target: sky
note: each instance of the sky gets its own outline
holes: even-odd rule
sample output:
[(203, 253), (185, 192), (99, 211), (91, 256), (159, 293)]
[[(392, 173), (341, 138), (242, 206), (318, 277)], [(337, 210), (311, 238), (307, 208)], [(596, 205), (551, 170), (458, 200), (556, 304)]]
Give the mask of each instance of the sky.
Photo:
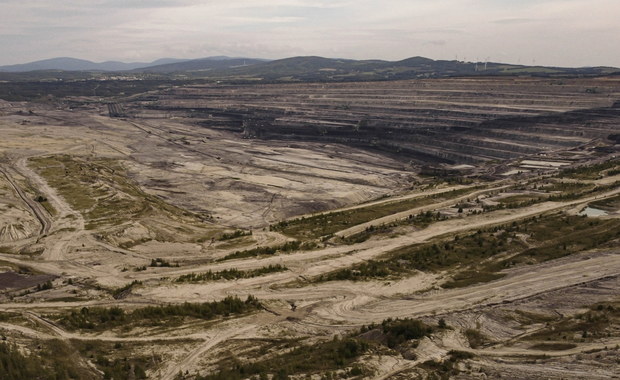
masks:
[(127, 62), (147, 62), (164, 57), (199, 58), (219, 55), (273, 59), (297, 56), (315, 55), (336, 58), (398, 60), (414, 56), (463, 61), (484, 61), (574, 67), (602, 65), (620, 67), (620, 0), (202, 0), (0, 0), (0, 66), (56, 57), (72, 57), (96, 61), (117, 60)]

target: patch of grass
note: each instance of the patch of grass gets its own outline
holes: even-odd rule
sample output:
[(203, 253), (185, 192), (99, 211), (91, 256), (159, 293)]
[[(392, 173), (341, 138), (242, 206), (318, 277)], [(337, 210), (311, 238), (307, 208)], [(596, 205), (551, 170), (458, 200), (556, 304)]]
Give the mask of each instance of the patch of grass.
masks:
[(272, 273), (282, 272), (289, 269), (279, 264), (271, 265), (255, 269), (243, 271), (235, 268), (215, 272), (209, 271), (205, 273), (193, 273), (182, 275), (175, 280), (175, 282), (182, 283), (186, 282), (190, 283), (194, 283), (210, 281), (240, 279), (257, 277)]
[(480, 347), (490, 342), (487, 337), (478, 330), (476, 329), (468, 329), (466, 330), (465, 330), (464, 334), (468, 341), (471, 347), (475, 349)]
[(48, 213), (52, 216), (56, 216), (58, 213), (56, 209), (52, 206), (48, 200), (43, 200), (45, 201), (39, 201), (39, 202)]
[(135, 280), (130, 283), (126, 284), (126, 285), (119, 288), (113, 290), (112, 293), (113, 298), (118, 299), (123, 298), (126, 294), (130, 293), (133, 288), (142, 284), (142, 282), (137, 280)]
[(140, 245), (153, 240), (152, 238), (148, 237), (143, 237), (143, 238), (135, 240), (128, 241), (118, 244), (119, 247), (125, 249), (129, 249), (136, 246)]
[(620, 301), (606, 302), (592, 305), (588, 311), (574, 316), (566, 316), (553, 322), (549, 322), (545, 328), (525, 337), (524, 340), (535, 341), (591, 341), (612, 336), (620, 336)]
[(452, 350), (448, 352), (451, 361), (465, 360), (474, 358), (476, 356), (475, 355), (469, 352), (465, 351), (456, 350)]
[(609, 210), (611, 211), (620, 209), (620, 195), (616, 195), (618, 196), (611, 197), (604, 199), (598, 200), (590, 203), (589, 206), (605, 210)]
[(569, 201), (611, 190), (617, 187), (619, 184), (605, 185), (586, 184), (575, 182), (556, 182), (539, 187), (539, 190), (548, 192), (544, 194), (528, 194), (511, 196), (504, 198), (498, 199), (498, 204), (494, 205), (482, 205), (484, 211), (493, 211), (501, 209), (516, 209), (531, 206), (531, 205), (547, 201)]
[(403, 200), (399, 200), (372, 205), (367, 206), (344, 211), (326, 213), (284, 221), (278, 223), (270, 226), (271, 230), (278, 231), (297, 239), (314, 239), (331, 235), (339, 231), (382, 217), (414, 208), (434, 203), (443, 199), (455, 198), (479, 189), (478, 187), (469, 187), (469, 188), (454, 190), (443, 193), (417, 197)]
[[(119, 161), (106, 158), (88, 159), (63, 154), (57, 155), (30, 158), (29, 163), (72, 207), (83, 215), (86, 221), (85, 228), (91, 230), (103, 227), (117, 226), (126, 223), (140, 221), (147, 226), (154, 217), (160, 217), (175, 221), (181, 221), (189, 225), (204, 226), (202, 220), (196, 215), (172, 205), (155, 196), (144, 192), (137, 184), (130, 180), (124, 168)], [(214, 236), (217, 231), (212, 231)]]
[(220, 301), (204, 303), (186, 303), (175, 305), (141, 307), (129, 312), (119, 307), (101, 308), (97, 307), (91, 308), (86, 307), (57, 316), (58, 323), (71, 330), (90, 330), (101, 331), (121, 326), (127, 328), (135, 324), (157, 326), (162, 324), (169, 325), (182, 322), (186, 318), (209, 320), (222, 317), (245, 314), (262, 308), (260, 302), (254, 297), (250, 296), (244, 301), (230, 296)]
[[(239, 380), (257, 376), (262, 379), (270, 378), (275, 380), (288, 379), (289, 375), (306, 374), (324, 374), (333, 371), (345, 369), (345, 377), (360, 377), (366, 372), (359, 366), (353, 364), (359, 357), (369, 351), (371, 347), (369, 343), (359, 339), (348, 337), (341, 339), (336, 338), (332, 340), (310, 345), (298, 345), (284, 353), (275, 355), (268, 359), (247, 363), (241, 363), (233, 358), (222, 362), (212, 374), (201, 376), (199, 375), (192, 379), (199, 380)], [(176, 380), (185, 379), (181, 373)]]
[[(141, 344), (126, 342), (121, 343), (119, 342), (114, 343), (99, 341), (71, 340), (72, 343), (80, 353), (84, 357), (88, 358), (103, 374), (103, 379), (120, 380), (134, 380), (147, 379), (146, 371), (153, 368), (156, 365), (161, 362), (161, 357), (151, 352), (145, 355), (144, 353), (145, 345)], [(149, 342), (150, 346), (158, 342)]]
[(539, 202), (541, 197), (543, 198), (541, 194), (519, 194), (497, 199), (497, 202), (508, 205), (515, 204), (520, 204), (526, 202), (534, 201)]
[(477, 284), (482, 283), (490, 282), (504, 277), (506, 275), (490, 271), (478, 270), (466, 270), (457, 273), (453, 276), (451, 280), (443, 284), (442, 287), (446, 289), (466, 287)]
[(460, 361), (471, 359), (475, 357), (473, 354), (465, 351), (452, 350), (449, 351), (447, 360), (437, 361), (429, 360), (421, 364), (420, 367), (428, 372), (428, 377), (426, 378), (430, 380), (437, 379), (444, 379), (448, 380), (459, 374), (461, 372), (456, 364)]
[(179, 264), (172, 264), (168, 261), (164, 259), (160, 258), (155, 258), (157, 259), (152, 259), (150, 265), (149, 263), (149, 267), (179, 267)]
[(313, 242), (290, 241), (278, 246), (258, 247), (252, 249), (235, 252), (217, 260), (219, 262), (234, 259), (238, 259), (251, 257), (270, 256), (279, 253), (287, 253), (300, 250), (302, 251), (315, 249), (319, 246)]
[(563, 217), (551, 217), (545, 218), (538, 223), (527, 225), (520, 231), (530, 233), (531, 239), (540, 242), (538, 246), (527, 249), (509, 259), (504, 260), (500, 265), (505, 266), (511, 266), (517, 264), (548, 261), (586, 250), (593, 249), (620, 238), (620, 219), (601, 220), (579, 216), (565, 216)]
[(515, 318), (519, 323), (526, 325), (530, 325), (536, 323), (547, 323), (552, 322), (558, 320), (558, 315), (551, 315), (536, 313), (535, 313), (518, 309), (514, 310)]
[(389, 348), (394, 348), (403, 343), (415, 339), (420, 339), (431, 334), (434, 330), (432, 328), (421, 321), (409, 318), (399, 319), (392, 319), (390, 318), (383, 321), (381, 325), (382, 332), (386, 337), (386, 343)]
[[(19, 254), (19, 252), (14, 249), (14, 248), (6, 246), (0, 246), (0, 253), (15, 255)], [(5, 261), (1, 262), (4, 263)]]
[(83, 380), (96, 378), (96, 375), (86, 368), (81, 368), (77, 363), (74, 357), (75, 353), (73, 349), (65, 343), (59, 340), (48, 340), (40, 343), (37, 349), (33, 350), (30, 354), (23, 353), (16, 345), (0, 342), (0, 379), (23, 380)]
[(620, 182), (616, 182), (608, 185), (599, 185), (576, 182), (566, 182), (559, 181), (549, 184), (545, 184), (537, 189), (547, 192), (544, 194), (528, 194), (511, 196), (504, 198), (498, 199), (498, 204), (494, 205), (482, 205), (484, 211), (493, 211), (501, 209), (516, 209), (531, 206), (531, 205), (547, 201), (566, 201), (575, 200), (584, 197), (602, 193), (616, 188), (620, 186)]
[(234, 239), (245, 236), (251, 236), (253, 231), (235, 230), (234, 232), (230, 233), (225, 233), (220, 236), (217, 240), (222, 241)]
[(620, 169), (620, 162), (619, 158), (614, 160), (610, 160), (599, 164), (583, 166), (582, 167), (565, 169), (560, 172), (558, 176), (565, 178), (570, 178), (592, 180), (599, 179), (605, 176), (609, 172), (615, 173), (616, 171)]
[(92, 299), (88, 298), (74, 296), (66, 296), (62, 297), (50, 298), (43, 300), (46, 302), (73, 302), (88, 301)]
[(10, 312), (0, 311), (0, 321), (5, 322), (10, 320), (13, 318), (20, 316), (20, 314), (12, 312)]
[(428, 211), (415, 215), (411, 214), (405, 219), (386, 224), (382, 224), (378, 226), (371, 225), (361, 232), (342, 239), (347, 244), (357, 244), (367, 240), (372, 237), (378, 235), (384, 235), (393, 231), (394, 228), (406, 225), (412, 225), (418, 228), (424, 228), (436, 221), (443, 220), (445, 219), (441, 214)]
[(0, 260), (0, 266), (5, 267), (11, 268), (14, 272), (21, 274), (31, 275), (46, 274), (31, 267), (24, 265), (18, 264), (3, 260)]
[(397, 277), (417, 270), (424, 271), (438, 271), (458, 267), (476, 266), (480, 261), (510, 250), (515, 250), (524, 247), (523, 243), (514, 239), (510, 226), (506, 228), (497, 227), (485, 231), (481, 231), (462, 237), (457, 237), (450, 241), (446, 241), (408, 246), (389, 252), (383, 260), (371, 260), (357, 265), (320, 276), (316, 281), (349, 280), (366, 280), (376, 278), (385, 278), (393, 276)]
[(575, 194), (580, 193), (587, 189), (591, 189), (596, 186), (592, 184), (583, 183), (579, 182), (563, 182), (559, 181), (546, 185), (542, 186), (538, 189), (549, 192), (555, 192), (568, 193)]
[[(272, 342), (256, 350), (245, 349), (244, 353), (252, 350), (254, 357), (262, 357), (257, 360), (247, 360), (243, 363), (235, 356), (227, 357), (219, 363), (217, 369), (208, 375), (198, 376), (194, 379), (205, 380), (238, 380), (250, 378), (255, 379), (288, 379), (290, 375), (296, 378), (307, 378), (320, 374), (322, 379), (349, 378), (360, 379), (372, 374), (359, 364), (359, 360), (365, 353), (388, 352), (387, 347), (397, 347), (403, 343), (429, 336), (434, 331), (431, 327), (418, 320), (406, 318), (404, 319), (386, 319), (380, 325), (373, 324), (362, 327), (359, 332), (340, 338), (336, 337), (331, 340), (308, 345), (299, 343), (295, 340), (284, 340), (279, 344)], [(278, 345), (277, 354), (269, 355), (270, 348)], [(180, 373), (176, 380), (195, 378), (185, 377)]]
[[(383, 258), (362, 263), (316, 277), (315, 282), (342, 280), (365, 280), (398, 277), (417, 271), (434, 272), (448, 270), (454, 271), (452, 279), (443, 285), (447, 288), (461, 287), (502, 278), (501, 270), (516, 265), (529, 264), (551, 260), (582, 251), (600, 247), (620, 238), (620, 219), (600, 220), (578, 216), (569, 216), (561, 214), (554, 214), (545, 216), (535, 217), (506, 225), (493, 227), (464, 236), (457, 236), (450, 240), (445, 239), (430, 243), (407, 246), (387, 253)], [(535, 247), (529, 248), (521, 239), (517, 238), (517, 234), (528, 235), (527, 241)], [(499, 256), (509, 258), (495, 259)]]
[(568, 350), (577, 347), (577, 345), (576, 344), (568, 343), (539, 343), (528, 347), (533, 350), (554, 351), (559, 351)]

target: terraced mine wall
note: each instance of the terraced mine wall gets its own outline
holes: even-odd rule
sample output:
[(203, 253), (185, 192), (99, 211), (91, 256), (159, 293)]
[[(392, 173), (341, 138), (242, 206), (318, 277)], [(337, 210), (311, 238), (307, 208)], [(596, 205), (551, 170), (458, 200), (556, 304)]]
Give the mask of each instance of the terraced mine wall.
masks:
[(337, 143), (378, 151), (407, 160), (420, 162), (473, 163), (494, 160), (510, 159), (541, 152), (573, 148), (597, 139), (605, 140), (618, 131), (620, 120), (620, 78), (585, 79), (478, 78), (359, 83), (274, 85), (216, 86), (205, 85), (176, 88), (153, 98), (139, 99), (132, 105), (142, 117), (159, 113), (193, 118), (199, 126), (238, 133), (240, 138)]

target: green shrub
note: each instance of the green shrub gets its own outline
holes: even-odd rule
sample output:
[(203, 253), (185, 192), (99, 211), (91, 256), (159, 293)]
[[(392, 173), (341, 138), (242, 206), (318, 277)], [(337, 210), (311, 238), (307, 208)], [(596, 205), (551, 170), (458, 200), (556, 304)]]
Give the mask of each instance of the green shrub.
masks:
[(174, 305), (158, 306), (150, 306), (136, 309), (131, 312), (126, 312), (118, 307), (102, 308), (98, 307), (92, 308), (84, 307), (77, 311), (73, 311), (60, 317), (59, 323), (70, 329), (104, 330), (120, 326), (128, 326), (132, 324), (149, 322), (156, 325), (168, 323), (172, 319), (184, 317), (208, 320), (223, 316), (243, 314), (263, 307), (255, 297), (249, 296), (244, 302), (237, 297), (228, 296), (224, 300), (204, 303), (186, 303)]

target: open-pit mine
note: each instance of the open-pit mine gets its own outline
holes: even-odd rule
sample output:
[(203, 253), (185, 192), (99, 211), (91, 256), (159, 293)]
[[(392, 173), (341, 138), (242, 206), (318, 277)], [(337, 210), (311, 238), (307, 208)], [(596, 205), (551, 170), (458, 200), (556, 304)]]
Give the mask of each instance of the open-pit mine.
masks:
[(620, 76), (576, 77), (481, 76), (367, 82), (265, 83), (206, 81), (165, 81), (136, 92), (135, 82), (119, 80), (116, 93), (81, 95), (40, 93), (36, 98), (0, 100), (0, 378), (7, 372), (20, 379), (137, 379), (191, 380), (222, 379), (613, 379), (620, 374)]

